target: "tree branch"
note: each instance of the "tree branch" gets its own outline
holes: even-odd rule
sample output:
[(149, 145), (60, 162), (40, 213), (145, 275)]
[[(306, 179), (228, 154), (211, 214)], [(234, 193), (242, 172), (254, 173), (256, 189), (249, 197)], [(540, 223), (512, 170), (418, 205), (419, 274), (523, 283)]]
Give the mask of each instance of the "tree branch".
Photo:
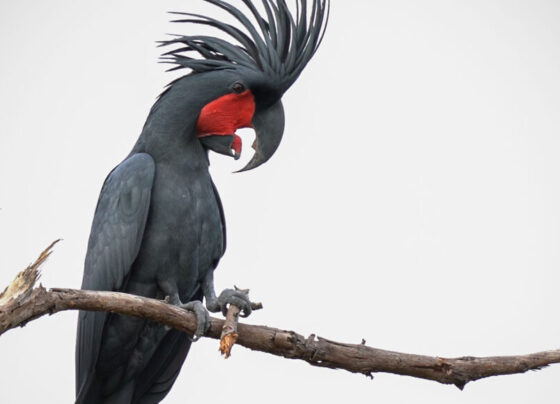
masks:
[[(312, 335), (307, 338), (297, 333), (264, 326), (238, 324), (238, 336), (237, 343), (250, 349), (288, 358), (303, 360), (314, 366), (341, 369), (371, 377), (373, 373), (382, 372), (405, 375), (454, 385), (461, 389), (469, 382), (492, 376), (523, 373), (529, 370), (538, 370), (551, 364), (560, 362), (560, 350), (555, 350), (517, 356), (442, 358), (387, 351), (366, 346), (364, 341), (360, 344), (344, 344)], [(42, 286), (34, 287), (35, 282), (39, 275), (38, 268), (48, 257), (55, 242), (41, 254), (37, 261), (19, 274), (14, 281), (0, 296), (0, 335), (10, 329), (23, 326), (30, 321), (45, 315), (67, 310), (107, 311), (144, 318), (192, 334), (196, 329), (196, 319), (194, 314), (162, 301), (116, 292), (101, 292), (67, 289), (46, 289)], [(211, 326), (205, 337), (221, 339), (224, 320), (211, 317)]]

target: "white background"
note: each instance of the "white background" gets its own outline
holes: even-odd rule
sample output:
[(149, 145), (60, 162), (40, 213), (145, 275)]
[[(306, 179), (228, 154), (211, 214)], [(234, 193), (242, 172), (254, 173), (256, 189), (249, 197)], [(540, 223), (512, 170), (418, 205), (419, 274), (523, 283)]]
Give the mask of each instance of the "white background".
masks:
[[(252, 298), (263, 301), (266, 308), (246, 321), (316, 334), (335, 340), (359, 343), (363, 337), (372, 347), (443, 356), (520, 354), (559, 347), (560, 181), (560, 2), (549, 0), (423, 0), (334, 0), (328, 33), (320, 51), (284, 99), (287, 123), (284, 141), (271, 162), (247, 174), (231, 174), (244, 164), (222, 156), (213, 157), (212, 172), (224, 202), (228, 226), (228, 250), (217, 272), (216, 289), (237, 285), (252, 288)], [(44, 268), (43, 284), (49, 287), (79, 287), (92, 212), (104, 177), (129, 152), (158, 93), (172, 77), (157, 60), (156, 40), (166, 39), (165, 33), (194, 32), (181, 25), (168, 23), (170, 10), (217, 13), (201, 0), (132, 1), (2, 0), (0, 4), (0, 285), (4, 285), (54, 239), (65, 238)], [(220, 359), (214, 339), (196, 343), (166, 403), (208, 402), (283, 403), (287, 402), (360, 403), (558, 403), (560, 366), (522, 375), (493, 378), (469, 384), (464, 391), (426, 381), (380, 373), (373, 382), (362, 376), (320, 368), (235, 347), (231, 360)], [(76, 313), (68, 312), (34, 322), (0, 337), (0, 386), (3, 403), (71, 403), (74, 395), (74, 349)], [(250, 156), (250, 141), (245, 141), (245, 162)]]

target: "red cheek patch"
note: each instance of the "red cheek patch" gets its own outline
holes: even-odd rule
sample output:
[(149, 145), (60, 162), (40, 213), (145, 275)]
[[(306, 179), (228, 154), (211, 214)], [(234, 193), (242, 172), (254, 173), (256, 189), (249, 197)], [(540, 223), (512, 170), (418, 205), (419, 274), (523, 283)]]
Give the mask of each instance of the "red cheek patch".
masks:
[(197, 124), (197, 136), (202, 137), (212, 135), (233, 135), (237, 129), (252, 126), (252, 121), (255, 110), (255, 104), (254, 97), (250, 90), (247, 90), (240, 94), (227, 94), (207, 104), (201, 111)]

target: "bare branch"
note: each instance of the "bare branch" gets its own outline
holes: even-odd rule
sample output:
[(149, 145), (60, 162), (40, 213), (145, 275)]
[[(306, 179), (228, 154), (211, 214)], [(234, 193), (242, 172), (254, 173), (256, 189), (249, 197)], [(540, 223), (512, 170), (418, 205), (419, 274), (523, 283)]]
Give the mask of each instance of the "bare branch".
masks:
[(226, 319), (224, 323), (220, 337), (220, 351), (222, 355), (224, 355), (227, 360), (231, 355), (231, 351), (239, 336), (237, 332), (238, 323), (240, 311), (240, 308), (234, 305), (230, 305), (228, 309)]
[[(554, 363), (560, 363), (560, 350), (549, 351), (517, 356), (443, 358), (401, 353), (372, 348), (363, 344), (344, 344), (312, 335), (306, 338), (297, 333), (264, 326), (237, 324), (237, 343), (250, 349), (288, 358), (303, 360), (314, 366), (341, 369), (371, 377), (373, 373), (384, 372), (421, 378), (454, 385), (462, 389), (468, 382), (492, 376), (521, 373), (531, 370), (537, 370)], [(66, 310), (106, 311), (144, 318), (192, 334), (196, 329), (196, 317), (191, 313), (162, 301), (116, 292), (101, 292), (67, 289), (55, 289), (47, 290), (41, 286), (32, 287), (38, 276), (37, 268), (48, 256), (52, 245), (41, 256), (38, 261), (22, 272), (0, 297), (0, 335), (8, 330), (25, 324), (44, 315)], [(220, 340), (225, 322), (221, 319), (211, 318), (211, 327), (204, 336)], [(21, 275), (28, 270), (27, 277)], [(21, 282), (22, 277), (29, 281)]]

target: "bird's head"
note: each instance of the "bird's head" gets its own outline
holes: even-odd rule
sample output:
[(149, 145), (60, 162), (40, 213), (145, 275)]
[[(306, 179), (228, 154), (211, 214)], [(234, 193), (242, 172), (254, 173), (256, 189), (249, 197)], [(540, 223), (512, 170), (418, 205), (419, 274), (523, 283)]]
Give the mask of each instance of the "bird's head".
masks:
[(316, 51), (322, 39), (328, 18), (329, 0), (313, 0), (309, 8), (306, 0), (296, 0), (297, 12), (295, 16), (289, 10), (285, 0), (262, 0), (262, 14), (250, 0), (242, 0), (251, 15), (252, 19), (228, 2), (220, 0), (205, 0), (232, 15), (240, 23), (242, 29), (210, 17), (188, 13), (174, 13), (183, 17), (175, 21), (211, 26), (228, 35), (235, 43), (213, 36), (177, 36), (161, 43), (178, 47), (164, 54), (163, 60), (176, 65), (171, 70), (187, 68), (193, 71), (189, 74), (203, 81), (205, 90), (200, 96), (201, 107), (196, 126), (197, 137), (207, 149), (236, 158), (240, 157), (242, 146), (241, 139), (236, 133), (237, 129), (249, 127), (255, 129), (254, 155), (247, 165), (239, 171), (249, 170), (264, 163), (273, 155), (280, 143), (284, 129), (284, 114), (281, 97), (296, 80)]

